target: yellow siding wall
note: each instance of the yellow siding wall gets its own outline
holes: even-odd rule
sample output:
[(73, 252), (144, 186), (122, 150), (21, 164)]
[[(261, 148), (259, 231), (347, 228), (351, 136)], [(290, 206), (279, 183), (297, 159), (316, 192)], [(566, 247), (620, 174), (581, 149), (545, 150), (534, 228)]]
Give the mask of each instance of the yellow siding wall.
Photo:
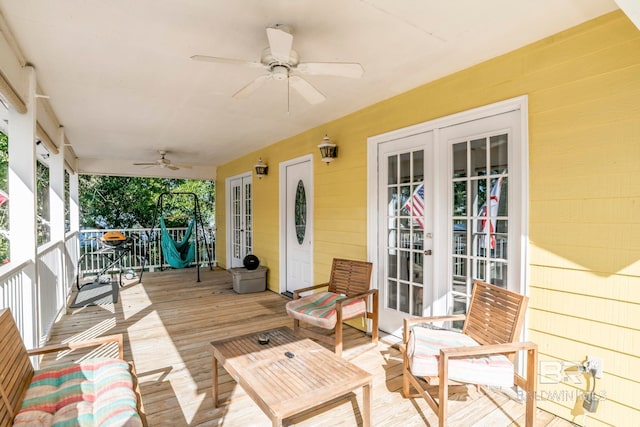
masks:
[[(530, 216), (530, 310), (528, 328), (529, 338), (539, 344), (541, 361), (582, 361), (588, 354), (604, 359), (604, 378), (597, 382), (596, 391), (606, 396), (595, 414), (588, 414), (588, 425), (637, 425), (640, 415), (640, 168), (640, 31), (618, 11), (372, 106), (221, 166), (218, 170), (218, 258), (224, 266), (225, 199), (224, 179), (250, 170), (260, 155), (270, 166), (269, 176), (260, 181), (254, 178), (255, 252), (270, 269), (269, 288), (278, 291), (278, 163), (307, 153), (314, 153), (315, 207), (315, 281), (327, 279), (331, 260), (335, 256), (366, 259), (366, 145), (367, 137), (516, 96), (529, 94)], [(582, 425), (585, 421), (577, 395), (588, 387), (581, 376), (582, 384), (539, 384), (539, 406)], [(328, 167), (319, 161), (316, 146), (326, 132), (339, 144), (339, 159)]]

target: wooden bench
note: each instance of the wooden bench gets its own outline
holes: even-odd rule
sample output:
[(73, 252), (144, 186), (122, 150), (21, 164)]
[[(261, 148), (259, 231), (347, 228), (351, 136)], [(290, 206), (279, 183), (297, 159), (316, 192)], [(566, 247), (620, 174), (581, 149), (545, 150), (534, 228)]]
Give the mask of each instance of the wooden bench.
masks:
[[(147, 426), (134, 367), (132, 363), (123, 361), (123, 339), (122, 334), (102, 337), (87, 341), (57, 345), (52, 345), (32, 350), (27, 350), (9, 309), (1, 309), (0, 314), (0, 404), (0, 427), (9, 426), (18, 421), (28, 424), (37, 420), (38, 425), (49, 425), (55, 421), (82, 417), (86, 424), (91, 424), (92, 416), (96, 425)], [(118, 343), (118, 359), (90, 359), (77, 363), (69, 363), (35, 371), (28, 357), (61, 351), (100, 346), (108, 343)], [(112, 377), (116, 381), (108, 381)]]

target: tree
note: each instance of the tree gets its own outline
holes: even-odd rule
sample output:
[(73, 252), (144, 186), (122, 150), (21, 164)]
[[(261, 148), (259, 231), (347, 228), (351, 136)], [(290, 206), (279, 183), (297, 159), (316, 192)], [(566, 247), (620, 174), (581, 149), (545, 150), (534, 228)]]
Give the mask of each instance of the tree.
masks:
[[(156, 213), (156, 205), (159, 195), (165, 192), (194, 192), (199, 198), (203, 224), (211, 225), (214, 220), (214, 206), (213, 201), (215, 189), (214, 183), (209, 181), (184, 180), (178, 179), (100, 176), (82, 175), (80, 179), (81, 228), (112, 228), (119, 229), (138, 228), (151, 228), (156, 226), (157, 214), (166, 214), (170, 216), (191, 216), (193, 207), (190, 199), (186, 198), (172, 198), (171, 204), (166, 207), (166, 212)], [(187, 221), (183, 219), (178, 225), (168, 221), (167, 226), (185, 226)]]

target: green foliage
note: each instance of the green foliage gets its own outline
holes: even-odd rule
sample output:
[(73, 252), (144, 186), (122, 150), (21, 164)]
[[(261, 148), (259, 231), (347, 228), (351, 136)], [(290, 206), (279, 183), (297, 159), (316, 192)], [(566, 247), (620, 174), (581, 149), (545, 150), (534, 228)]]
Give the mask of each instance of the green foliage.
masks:
[(39, 246), (50, 241), (50, 230), (49, 221), (50, 217), (49, 188), (50, 181), (49, 176), (49, 168), (38, 160), (36, 166), (36, 183), (37, 205), (37, 244)]
[[(214, 205), (213, 201), (215, 188), (214, 182), (160, 178), (119, 177), (107, 176), (87, 176), (80, 176), (80, 190), (81, 228), (109, 228), (124, 229), (141, 227), (146, 228), (154, 227), (156, 219), (156, 205), (159, 195), (165, 192), (193, 192), (198, 195), (202, 219), (205, 225), (211, 224), (214, 219)], [(173, 221), (167, 221), (167, 226), (186, 226), (189, 219), (180, 217), (191, 216), (193, 211), (192, 198), (182, 197), (172, 197), (165, 199), (165, 215), (178, 217)]]
[[(0, 189), (8, 194), (8, 166), (9, 162), (8, 143), (8, 137), (4, 133), (0, 132)], [(4, 263), (9, 261), (9, 240), (6, 234), (2, 233), (0, 236), (0, 262)], [(8, 201), (1, 206), (0, 207), (0, 229), (4, 232), (8, 231), (9, 227), (9, 219), (8, 215), (9, 205)]]

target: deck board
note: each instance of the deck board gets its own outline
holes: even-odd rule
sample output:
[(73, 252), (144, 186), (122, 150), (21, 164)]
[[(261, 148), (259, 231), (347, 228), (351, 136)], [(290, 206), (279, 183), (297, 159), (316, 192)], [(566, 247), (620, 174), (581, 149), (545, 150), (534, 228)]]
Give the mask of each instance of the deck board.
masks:
[[(292, 324), (285, 311), (286, 298), (270, 291), (239, 295), (233, 291), (230, 272), (201, 270), (201, 282), (197, 283), (194, 269), (144, 273), (143, 283), (138, 284), (135, 280), (121, 288), (119, 302), (113, 305), (68, 310), (54, 325), (49, 342), (54, 343), (122, 332), (125, 337), (125, 358), (134, 361), (138, 373), (143, 401), (150, 426), (271, 426), (269, 419), (224, 370), (220, 369), (220, 400), (232, 399), (232, 403), (214, 409), (211, 392), (211, 341)], [(374, 426), (412, 426), (437, 425), (437, 419), (424, 401), (403, 398), (401, 394), (401, 354), (383, 334), (377, 347), (361, 352), (371, 341), (360, 332), (348, 327), (345, 331), (345, 357), (374, 375), (372, 389), (372, 422)], [(524, 405), (500, 393), (487, 390), (450, 403), (449, 426), (508, 426), (523, 425)], [(361, 426), (362, 391), (358, 390), (286, 420), (284, 424), (307, 427), (326, 426)], [(537, 425), (572, 426), (567, 422), (539, 410)], [(77, 359), (79, 354), (66, 354), (62, 359)], [(52, 364), (54, 360), (44, 359), (43, 365)]]

